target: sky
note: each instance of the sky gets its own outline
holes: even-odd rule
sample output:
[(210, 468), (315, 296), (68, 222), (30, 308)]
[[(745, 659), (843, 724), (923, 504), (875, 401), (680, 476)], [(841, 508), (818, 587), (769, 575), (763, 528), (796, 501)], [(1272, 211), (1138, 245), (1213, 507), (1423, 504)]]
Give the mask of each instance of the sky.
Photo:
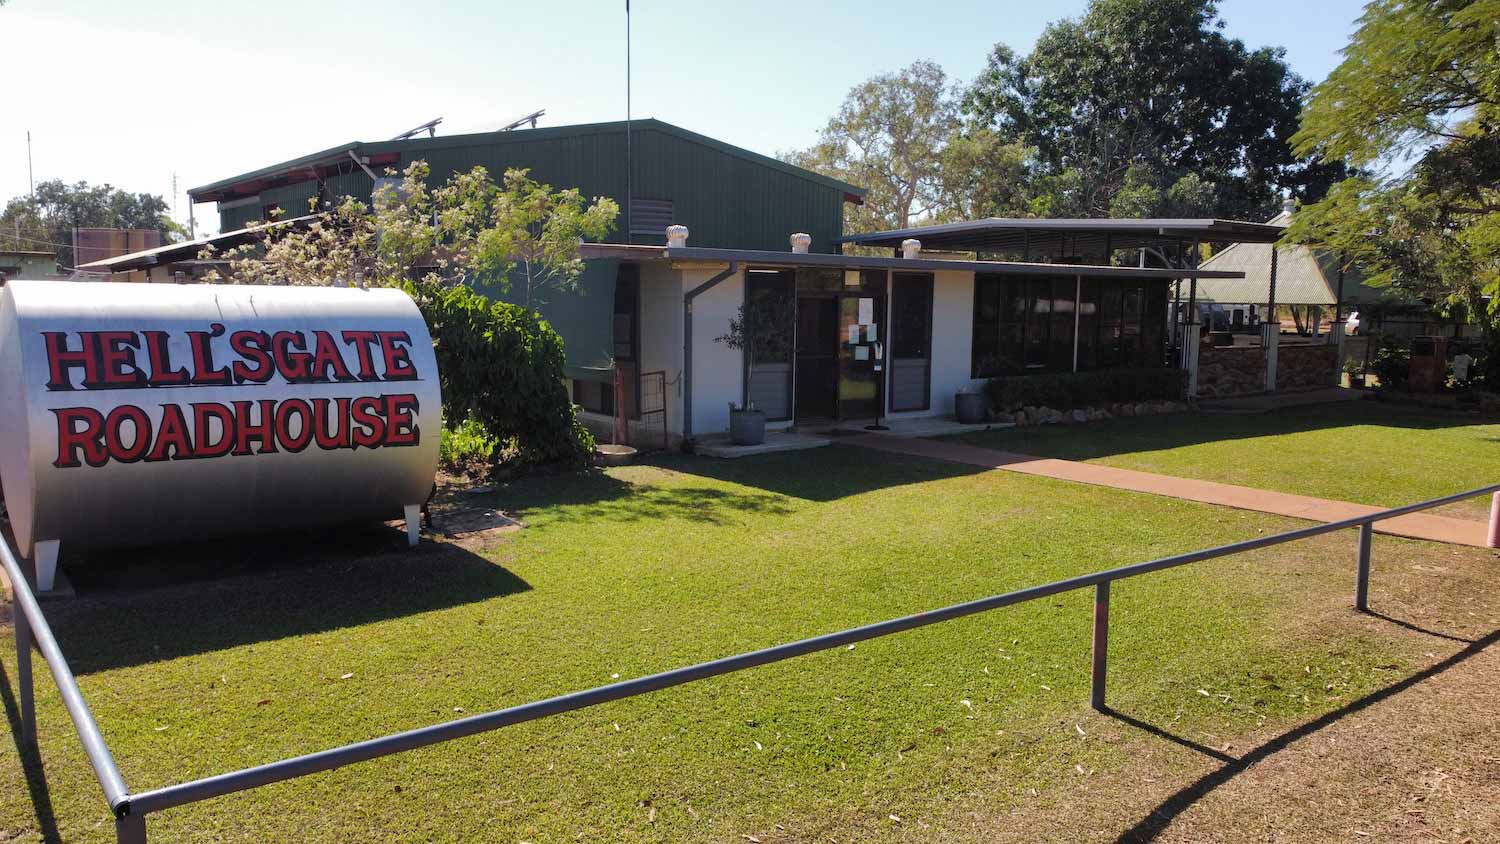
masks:
[[(544, 127), (625, 118), (625, 3), (621, 0), (406, 0), (258, 0), (232, 3), (225, 0), (9, 0), (0, 10), (0, 201), (28, 192), (27, 131), (35, 180), (58, 178), (157, 193), (174, 201), (174, 216), (187, 222), (186, 189), (352, 140), (380, 141), (441, 115), (440, 135), (493, 129), (529, 112), (545, 108)], [(712, 0), (697, 4), (635, 0), (631, 8), (632, 115), (657, 118), (767, 155), (810, 145), (853, 85), (921, 59), (937, 61), (957, 84), (976, 77), (997, 41), (1027, 53), (1048, 22), (1081, 14), (1087, 0), (932, 0), (923, 4), (877, 0)], [(1283, 45), (1292, 70), (1316, 83), (1336, 65), (1362, 7), (1361, 0), (1220, 0), (1227, 34), (1254, 46)], [(196, 207), (199, 234), (217, 226), (212, 203)]]

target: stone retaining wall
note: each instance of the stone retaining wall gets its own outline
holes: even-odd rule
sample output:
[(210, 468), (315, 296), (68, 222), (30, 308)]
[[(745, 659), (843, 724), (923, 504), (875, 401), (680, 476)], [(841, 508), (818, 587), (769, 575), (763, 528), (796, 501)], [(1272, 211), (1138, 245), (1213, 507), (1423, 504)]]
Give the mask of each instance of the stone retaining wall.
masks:
[(1337, 345), (1283, 345), (1279, 347), (1276, 381), (1278, 391), (1293, 391), (1325, 388), (1335, 386), (1338, 382), (1337, 375), (1339, 367)]
[(1256, 394), (1265, 392), (1265, 374), (1266, 370), (1264, 352), (1260, 347), (1218, 347), (1204, 346), (1199, 348), (1198, 394), (1199, 398), (1221, 398)]

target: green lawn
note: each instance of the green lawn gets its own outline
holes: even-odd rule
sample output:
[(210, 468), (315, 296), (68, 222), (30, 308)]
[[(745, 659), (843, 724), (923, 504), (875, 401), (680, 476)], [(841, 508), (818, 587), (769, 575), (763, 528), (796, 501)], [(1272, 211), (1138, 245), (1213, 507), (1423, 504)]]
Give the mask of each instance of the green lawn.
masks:
[[(1071, 575), (1292, 527), (1285, 519), (1081, 485), (836, 448), (736, 462), (670, 457), (655, 465), (521, 481), (481, 500), (519, 515), (528, 527), (476, 552), (438, 542), (407, 553), (394, 530), (333, 535), (289, 556), (283, 540), (216, 544), (212, 560), (133, 554), (124, 573), (93, 565), (75, 572), (85, 595), (47, 608), (131, 787), (150, 788)], [(1132, 744), (1101, 740), (1109, 731), (1086, 706), (1091, 594), (1074, 593), (170, 811), (151, 819), (152, 841), (605, 841), (886, 840), (942, 828), (965, 810), (1057, 795), (1085, 771), (1130, 765)], [(1120, 583), (1114, 589), (1111, 704), (1184, 736), (1229, 736), (1320, 715), (1400, 676), (1431, 647), (1349, 611), (1351, 536), (1339, 536)], [(113, 841), (113, 827), (55, 690), (39, 661), (39, 719), (45, 775), (25, 776), (12, 746), (0, 755), (0, 840)], [(1417, 560), (1433, 546), (1379, 537), (1379, 559)], [(1415, 427), (1409, 452), (1437, 450), (1455, 431)], [(14, 725), (14, 651), (0, 649), (7, 711)]]
[[(1106, 420), (1075, 431), (1066, 426), (1033, 427), (966, 434), (958, 438), (971, 444), (1041, 456), (1095, 462), (1112, 466), (1382, 506), (1397, 506), (1500, 482), (1500, 424), (1481, 424), (1472, 417), (1365, 401), (1299, 408), (1259, 415), (1218, 415), (1186, 414)], [(1459, 509), (1471, 517), (1487, 515), (1489, 500), (1473, 499)]]

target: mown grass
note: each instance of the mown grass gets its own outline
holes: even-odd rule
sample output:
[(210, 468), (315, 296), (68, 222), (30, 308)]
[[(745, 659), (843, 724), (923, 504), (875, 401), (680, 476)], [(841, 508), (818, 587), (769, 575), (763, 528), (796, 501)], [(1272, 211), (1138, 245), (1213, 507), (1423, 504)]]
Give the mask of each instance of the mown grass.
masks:
[[(162, 562), (159, 553), (132, 555), (131, 571), (79, 570), (84, 597), (47, 608), (130, 785), (141, 790), (1098, 569), (1291, 527), (1288, 520), (1093, 487), (836, 448), (734, 463), (672, 457), (652, 465), (518, 482), (481, 501), (516, 514), (528, 527), (476, 552), (442, 542), (400, 552), (398, 535), (364, 532), (329, 541), (309, 561), (271, 541), (220, 544), (214, 559)], [(1074, 593), (178, 809), (150, 819), (152, 841), (735, 841), (872, 840), (900, 836), (958, 806), (997, 806), (1130, 761), (1128, 749), (1098, 740), (1087, 705), (1091, 594)], [(1350, 536), (1325, 539), (1116, 584), (1110, 703), (1167, 729), (1228, 735), (1323, 713), (1386, 682), (1417, 655), (1406, 641), (1349, 622)], [(12, 747), (0, 759), (0, 840), (113, 841), (113, 827), (65, 713), (39, 662), (39, 723), (46, 776), (26, 776)], [(1427, 546), (1378, 538), (1377, 555), (1419, 556)], [(214, 566), (269, 571), (212, 577)], [(197, 576), (177, 586), (161, 570)], [(14, 653), (0, 659), (13, 681)]]
[[(1363, 401), (1288, 409), (1259, 415), (1180, 414), (1168, 416), (1123, 418), (1091, 423), (1079, 432), (1060, 425), (970, 433), (958, 437), (971, 444), (1041, 456), (1096, 462), (1112, 466), (1382, 506), (1396, 506), (1500, 482), (1500, 425), (1467, 415)], [(1483, 515), (1490, 502), (1474, 499), (1459, 510), (1469, 515)]]

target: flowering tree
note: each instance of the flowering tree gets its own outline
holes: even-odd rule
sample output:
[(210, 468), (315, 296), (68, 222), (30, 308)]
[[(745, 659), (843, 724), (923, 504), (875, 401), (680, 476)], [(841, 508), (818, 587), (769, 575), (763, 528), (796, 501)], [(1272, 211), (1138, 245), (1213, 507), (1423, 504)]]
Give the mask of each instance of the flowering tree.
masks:
[(438, 284), (471, 284), (483, 280), (507, 291), (520, 284), (523, 304), (532, 309), (551, 292), (575, 290), (584, 267), (578, 246), (586, 240), (600, 240), (613, 231), (619, 204), (605, 196), (588, 201), (575, 189), (557, 190), (531, 179), (526, 170), (508, 169), (498, 185), (483, 166), (453, 175), (444, 185), (428, 189), (429, 166), (419, 160), (406, 167), (399, 184), (381, 185), (369, 205), (351, 198), (306, 222), (276, 219), (261, 227), (252, 241), (219, 253), (209, 247), (201, 257), (227, 261), (225, 269), (209, 274), (209, 282), (312, 285), (386, 285), (418, 280)]

